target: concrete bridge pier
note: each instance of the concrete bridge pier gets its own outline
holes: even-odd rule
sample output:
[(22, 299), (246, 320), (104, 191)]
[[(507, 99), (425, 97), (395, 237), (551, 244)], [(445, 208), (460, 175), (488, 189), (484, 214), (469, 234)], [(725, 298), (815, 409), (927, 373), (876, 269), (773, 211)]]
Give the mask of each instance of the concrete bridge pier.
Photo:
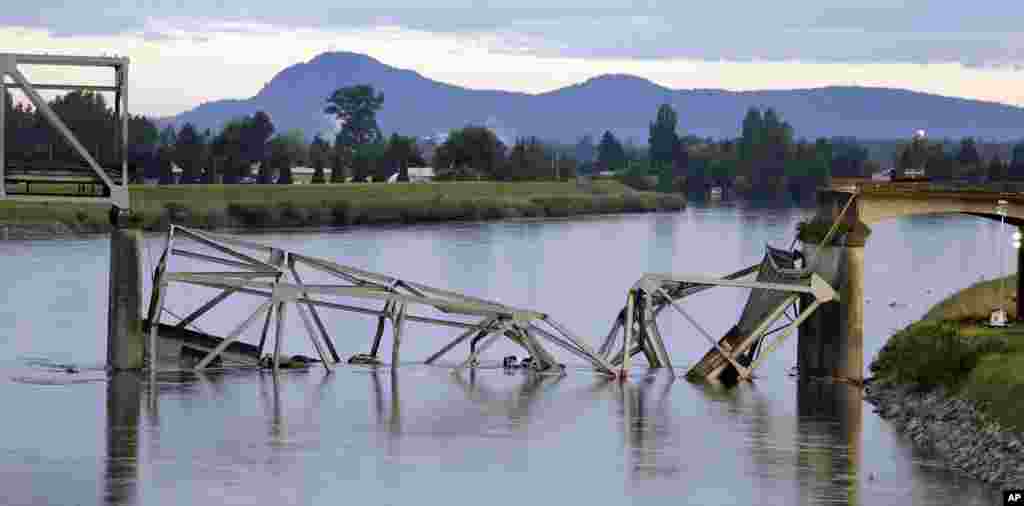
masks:
[(111, 231), (110, 246), (109, 300), (108, 321), (107, 368), (114, 370), (135, 370), (144, 368), (146, 352), (145, 337), (142, 328), (141, 312), (142, 292), (142, 231), (135, 229), (124, 229), (116, 227)]
[[(832, 285), (839, 294), (840, 300), (825, 303), (799, 327), (797, 368), (802, 377), (829, 377), (859, 381), (863, 380), (863, 276), (864, 246), (831, 246), (822, 248), (816, 253), (822, 257), (815, 271)], [(813, 302), (813, 296), (803, 294), (800, 301), (801, 311)], [(804, 251), (808, 258), (817, 250), (817, 245), (804, 245)]]
[[(825, 303), (799, 327), (797, 368), (802, 377), (829, 377), (859, 382), (863, 380), (863, 339), (864, 305), (863, 281), (864, 269), (864, 249), (869, 229), (858, 219), (858, 201), (849, 202), (850, 194), (839, 192), (821, 192), (819, 196), (819, 209), (816, 220), (830, 225), (836, 218), (841, 220), (843, 233), (820, 247), (817, 241), (802, 244), (802, 250), (811, 268), (834, 287), (839, 295), (839, 300)], [(801, 309), (813, 303), (813, 298), (801, 296)], [(846, 213), (839, 215), (848, 202)]]

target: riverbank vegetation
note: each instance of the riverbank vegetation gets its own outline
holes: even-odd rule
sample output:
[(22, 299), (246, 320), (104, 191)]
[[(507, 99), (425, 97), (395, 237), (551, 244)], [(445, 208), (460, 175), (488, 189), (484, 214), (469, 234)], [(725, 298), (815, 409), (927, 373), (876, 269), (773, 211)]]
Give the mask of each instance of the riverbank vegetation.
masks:
[(876, 380), (916, 386), (925, 390), (941, 387), (947, 392), (973, 402), (1001, 426), (1024, 433), (1024, 411), (1018, 409), (1024, 399), (1024, 323), (1004, 328), (993, 328), (983, 325), (993, 309), (1000, 307), (1001, 299), (1011, 318), (1016, 318), (1014, 301), (1001, 295), (1004, 280), (1009, 293), (1015, 293), (1016, 275), (1002, 280), (992, 280), (976, 284), (949, 297), (932, 308), (924, 318), (893, 335), (880, 351), (870, 367)]
[[(168, 223), (205, 228), (244, 228), (290, 226), (315, 226), (495, 219), (519, 217), (561, 217), (574, 215), (679, 210), (686, 205), (683, 196), (636, 191), (615, 181), (595, 181), (583, 187), (574, 183), (540, 182), (507, 183), (466, 181), (391, 185), (366, 183), (280, 186), (270, 185), (189, 185), (155, 186), (135, 185), (129, 186), (135, 224), (149, 230), (163, 230)], [(101, 231), (107, 228), (109, 207), (96, 204), (33, 203), (0, 201), (0, 224), (31, 225), (62, 224), (72, 231)]]

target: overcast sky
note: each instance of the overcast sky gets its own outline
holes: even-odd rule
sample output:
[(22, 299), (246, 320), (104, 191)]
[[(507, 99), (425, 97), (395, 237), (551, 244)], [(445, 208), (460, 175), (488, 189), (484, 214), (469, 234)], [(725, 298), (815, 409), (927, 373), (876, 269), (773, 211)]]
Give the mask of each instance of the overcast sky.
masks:
[[(250, 97), (282, 67), (307, 60), (328, 49), (366, 53), (390, 65), (412, 69), (432, 78), (468, 87), (543, 92), (605, 73), (633, 73), (673, 88), (723, 88), (736, 90), (805, 87), (839, 84), (898, 87), (1024, 106), (1024, 5), (1020, 0), (960, 2), (862, 0), (855, 3), (829, 0), (776, 2), (720, 0), (693, 5), (680, 0), (627, 3), (604, 0), (561, 2), (531, 0), (436, 2), (376, 0), (368, 7), (337, 7), (338, 0), (294, 2), (152, 0), (69, 2), (63, 0), (12, 2), (0, 9), (0, 47), (4, 51), (80, 54), (115, 53), (131, 57), (131, 107), (134, 112), (158, 115), (175, 114), (207, 100)], [(28, 77), (39, 82), (58, 75), (60, 69), (33, 68)], [(107, 76), (91, 73), (81, 77), (92, 82)]]

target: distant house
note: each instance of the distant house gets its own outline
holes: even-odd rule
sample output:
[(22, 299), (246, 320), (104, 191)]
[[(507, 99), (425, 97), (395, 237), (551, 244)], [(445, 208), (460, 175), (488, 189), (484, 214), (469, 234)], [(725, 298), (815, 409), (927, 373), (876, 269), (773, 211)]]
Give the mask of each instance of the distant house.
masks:
[(876, 173), (872, 174), (871, 179), (875, 181), (891, 181), (895, 169), (890, 167), (889, 169), (885, 169)]
[[(315, 173), (315, 169), (311, 167), (292, 167), (293, 184), (297, 184), (310, 183)], [(326, 181), (330, 181), (332, 174), (332, 168), (323, 168), (323, 175)]]
[[(159, 185), (161, 177), (158, 173), (149, 172), (143, 179), (143, 183), (147, 185)], [(172, 168), (172, 179), (171, 184), (179, 184), (182, 176), (183, 170), (178, 166), (172, 162), (171, 164)]]
[(408, 173), (410, 182), (430, 182), (435, 176), (434, 169), (431, 167), (408, 167)]

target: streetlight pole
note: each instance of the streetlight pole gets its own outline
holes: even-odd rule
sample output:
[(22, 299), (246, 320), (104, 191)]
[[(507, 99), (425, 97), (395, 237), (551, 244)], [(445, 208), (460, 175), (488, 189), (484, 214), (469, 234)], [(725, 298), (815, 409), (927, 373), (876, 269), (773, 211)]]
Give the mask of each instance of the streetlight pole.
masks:
[[(1000, 273), (1002, 276), (999, 294), (1000, 303), (999, 301), (998, 315), (994, 313), (990, 319), (990, 325), (997, 326), (1006, 326), (1005, 297), (1005, 285), (1006, 281), (1004, 255), (1003, 250), (1006, 248), (998, 246), (1001, 241), (995, 241), (999, 249)], [(1008, 201), (1001, 199), (997, 201), (996, 212), (1001, 216), (1000, 233), (1001, 237), (1005, 235), (1005, 219), (1007, 212), (1006, 208)]]

